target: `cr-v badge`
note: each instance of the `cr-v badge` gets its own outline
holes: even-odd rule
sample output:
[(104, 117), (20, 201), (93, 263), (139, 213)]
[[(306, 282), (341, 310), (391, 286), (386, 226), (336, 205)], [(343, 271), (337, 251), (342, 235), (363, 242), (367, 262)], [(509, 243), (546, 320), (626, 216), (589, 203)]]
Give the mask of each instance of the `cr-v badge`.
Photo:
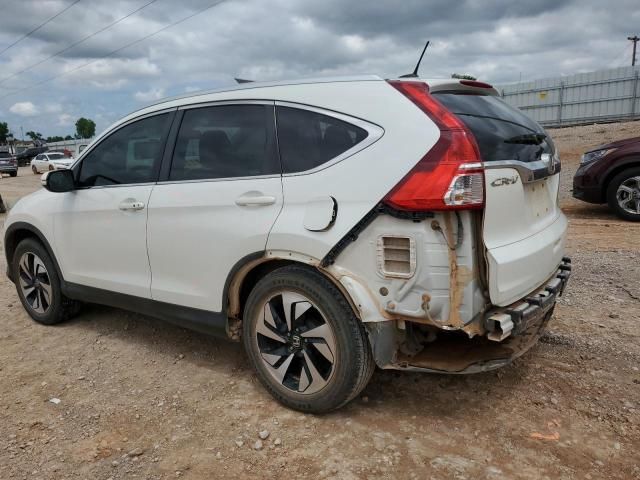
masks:
[(491, 182), (491, 186), (496, 187), (507, 185), (515, 184), (518, 180), (518, 176), (514, 175), (513, 177), (506, 177), (498, 178), (495, 180)]

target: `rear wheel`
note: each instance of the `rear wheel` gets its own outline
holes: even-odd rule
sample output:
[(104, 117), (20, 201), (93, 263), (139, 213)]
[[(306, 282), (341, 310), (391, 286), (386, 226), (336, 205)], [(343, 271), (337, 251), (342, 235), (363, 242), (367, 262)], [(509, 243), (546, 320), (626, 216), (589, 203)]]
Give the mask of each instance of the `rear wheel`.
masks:
[(47, 325), (53, 325), (61, 322), (75, 315), (79, 309), (79, 303), (67, 298), (62, 294), (60, 279), (52, 260), (44, 247), (37, 240), (29, 238), (21, 241), (14, 252), (12, 270), (15, 276), (16, 288), (23, 307), (36, 322)]
[(286, 406), (305, 412), (321, 413), (339, 408), (354, 398), (367, 384), (375, 368), (370, 346), (363, 327), (341, 292), (321, 274), (303, 267), (293, 266), (276, 270), (259, 281), (249, 296), (244, 313), (243, 336), (245, 348), (261, 382), (274, 397)]
[(631, 168), (620, 173), (613, 178), (609, 184), (607, 191), (607, 200), (610, 207), (618, 216), (624, 219), (634, 221), (640, 221), (640, 168)]
[(10, 177), (16, 177), (18, 172), (16, 171), (12, 172), (10, 172)]
[(37, 175), (38, 173), (38, 171), (35, 165), (32, 165), (31, 169), (32, 169), (33, 174)]
[(48, 169), (49, 171), (53, 171), (55, 169), (53, 165), (49, 165)]

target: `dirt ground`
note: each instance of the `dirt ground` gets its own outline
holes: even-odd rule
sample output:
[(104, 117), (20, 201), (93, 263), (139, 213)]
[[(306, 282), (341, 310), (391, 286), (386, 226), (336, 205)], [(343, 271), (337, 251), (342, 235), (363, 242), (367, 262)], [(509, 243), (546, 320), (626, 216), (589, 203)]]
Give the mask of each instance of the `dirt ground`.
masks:
[[(21, 306), (12, 284), (0, 274), (0, 479), (51, 479), (280, 478), (585, 479), (640, 479), (640, 225), (620, 221), (605, 208), (581, 203), (570, 197), (571, 179), (583, 151), (606, 141), (640, 135), (640, 122), (561, 129), (552, 131), (563, 160), (562, 205), (570, 220), (569, 251), (575, 265), (571, 282), (542, 341), (513, 365), (495, 372), (470, 376), (449, 376), (377, 371), (363, 395), (339, 412), (323, 416), (302, 415), (279, 406), (261, 387), (248, 365), (241, 345), (207, 337), (134, 314), (99, 306), (87, 307), (79, 318), (57, 327), (41, 327), (30, 320)], [(0, 180), (0, 194), (10, 203), (39, 187), (38, 178), (22, 168), (18, 178)], [(254, 449), (260, 431), (270, 433), (260, 450)], [(0, 257), (0, 271), (5, 272), (4, 255)]]

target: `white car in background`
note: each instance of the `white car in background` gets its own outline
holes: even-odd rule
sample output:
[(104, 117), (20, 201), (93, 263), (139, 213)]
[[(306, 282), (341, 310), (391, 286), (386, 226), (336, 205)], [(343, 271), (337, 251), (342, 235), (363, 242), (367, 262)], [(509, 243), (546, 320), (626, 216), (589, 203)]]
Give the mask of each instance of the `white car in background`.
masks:
[(247, 85), (159, 102), (125, 117), (97, 138), (70, 169), (51, 171), (43, 180), (46, 187), (20, 200), (6, 217), (4, 242), (9, 276), (27, 313), (36, 321), (50, 326), (76, 315), (83, 301), (110, 305), (154, 316), (194, 329), (242, 341), (262, 384), (284, 405), (306, 412), (326, 412), (346, 404), (366, 386), (376, 365), (380, 368), (457, 374), (485, 371), (505, 365), (528, 350), (543, 333), (571, 273), (570, 260), (563, 255), (568, 222), (557, 204), (560, 164), (553, 142), (539, 125), (501, 100), (493, 86), (470, 80), (389, 80), (373, 77)]
[(31, 168), (34, 174), (43, 173), (49, 171), (60, 169), (66, 169), (70, 167), (75, 160), (73, 157), (68, 157), (60, 152), (48, 152), (37, 155), (31, 162)]

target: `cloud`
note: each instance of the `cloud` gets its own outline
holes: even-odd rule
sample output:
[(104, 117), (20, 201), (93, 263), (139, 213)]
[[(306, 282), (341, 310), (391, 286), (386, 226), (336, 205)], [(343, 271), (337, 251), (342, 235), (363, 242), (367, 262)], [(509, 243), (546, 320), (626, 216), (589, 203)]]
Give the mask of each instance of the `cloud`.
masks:
[(166, 96), (164, 88), (151, 88), (146, 91), (138, 91), (134, 93), (135, 100), (142, 102), (149, 102), (160, 99)]
[(59, 115), (58, 116), (58, 125), (66, 127), (74, 125), (74, 117), (71, 115), (67, 113), (63, 113)]
[(28, 102), (20, 102), (16, 103), (10, 107), (9, 111), (19, 116), (24, 117), (30, 117), (38, 115), (39, 111), (32, 102), (26, 101)]
[(49, 103), (44, 105), (43, 109), (45, 113), (57, 113), (61, 111), (63, 106), (57, 103)]
[[(422, 63), (420, 73), (427, 78), (450, 76), (454, 72), (465, 72), (497, 84), (628, 65), (630, 61), (630, 43), (625, 38), (634, 33), (640, 23), (640, 10), (637, 0), (538, 0), (534, 2), (516, 2), (512, 0), (427, 0), (269, 0), (229, 0), (168, 29), (164, 27), (207, 6), (212, 0), (157, 1), (104, 31), (100, 30), (144, 5), (147, 0), (111, 0), (107, 2), (80, 2), (0, 56), (0, 109), (12, 128), (23, 124), (46, 135), (67, 133), (59, 118), (64, 114), (95, 119), (98, 131), (145, 102), (171, 95), (234, 84), (234, 77), (262, 80), (371, 73), (387, 78), (412, 71), (425, 40), (433, 41)], [(22, 0), (3, 4), (0, 20), (0, 49), (66, 7), (70, 0)], [(24, 115), (11, 110), (16, 102), (35, 104), (26, 122)], [(93, 33), (92, 37), (71, 49), (66, 47)], [(55, 112), (46, 105), (60, 106)], [(45, 59), (63, 50), (56, 58)], [(27, 68), (24, 73), (6, 78)], [(141, 38), (159, 32), (146, 40)]]

